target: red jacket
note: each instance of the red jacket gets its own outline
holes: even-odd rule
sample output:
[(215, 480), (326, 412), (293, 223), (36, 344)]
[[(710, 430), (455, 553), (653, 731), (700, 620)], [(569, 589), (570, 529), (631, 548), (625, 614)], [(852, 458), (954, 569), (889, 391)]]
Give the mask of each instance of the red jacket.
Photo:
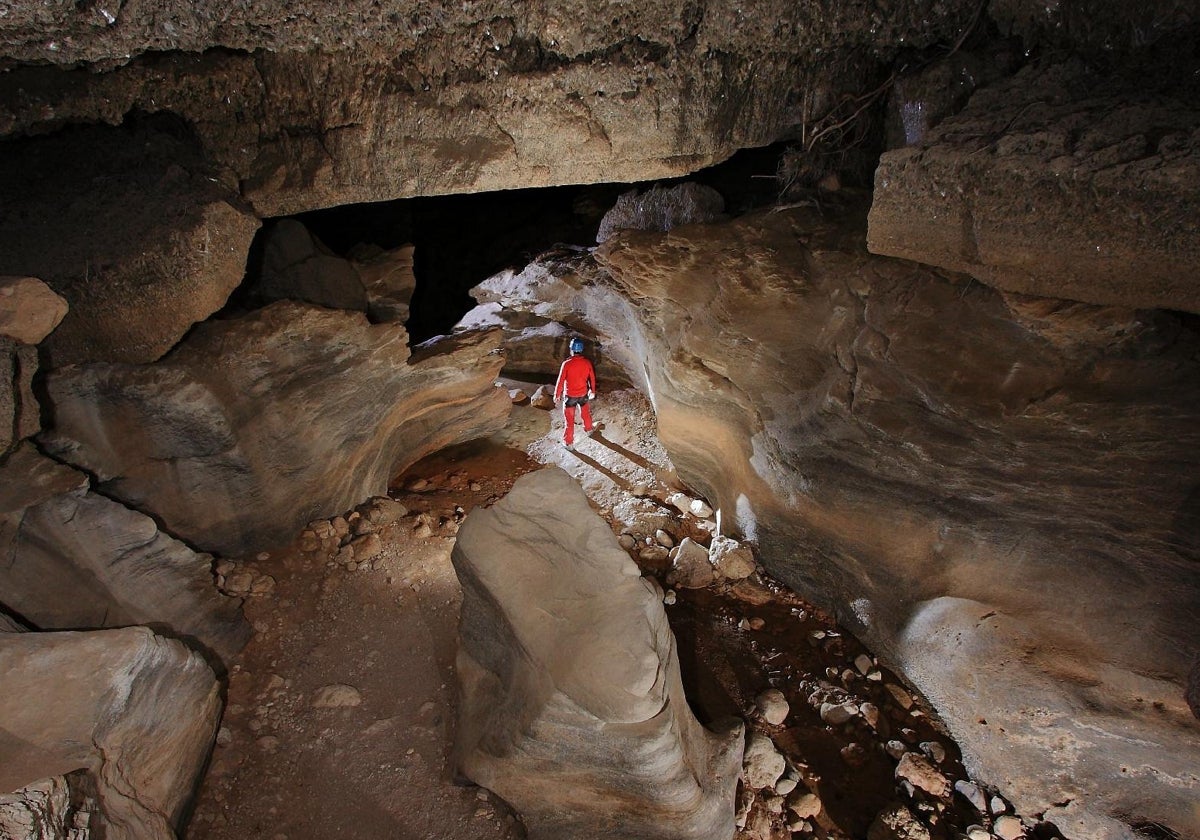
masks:
[(560, 399), (564, 394), (569, 397), (583, 397), (596, 390), (596, 377), (592, 363), (585, 357), (581, 355), (575, 355), (564, 361), (561, 367), (555, 390), (555, 400)]

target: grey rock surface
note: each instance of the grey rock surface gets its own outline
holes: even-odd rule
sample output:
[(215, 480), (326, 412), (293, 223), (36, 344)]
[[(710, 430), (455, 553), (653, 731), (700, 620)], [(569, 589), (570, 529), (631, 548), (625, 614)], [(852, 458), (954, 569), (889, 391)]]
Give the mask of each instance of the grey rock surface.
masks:
[(462, 524), (451, 559), (464, 589), (457, 668), (462, 698), (453, 756), (456, 771), (498, 794), (520, 812), (531, 838), (709, 838), (727, 840), (733, 834), (734, 794), (741, 763), (741, 725), (723, 734), (710, 733), (695, 720), (684, 697), (675, 645), (660, 599), (662, 591), (644, 579), (574, 481), (559, 468), (548, 468), (519, 478), (510, 493), (491, 508), (476, 508)]
[(151, 625), (198, 646), (227, 664), (249, 638), (250, 629), (241, 612), (240, 601), (220, 595), (215, 585), (211, 556), (197, 553), (158, 529), (153, 519), (91, 491), (87, 475), (46, 458), (26, 442), (0, 466), (0, 555), (7, 559), (0, 567), (0, 603), (41, 630)]
[(489, 434), (502, 427), (512, 407), (505, 392), (492, 386), (503, 361), (495, 334), (474, 334), (427, 344), (411, 355), (402, 326), (368, 323), (364, 315), (283, 301), (233, 320), (209, 322), (196, 329), (168, 358), (151, 365), (90, 365), (51, 373), (46, 389), (55, 407), (56, 427), (43, 441), (57, 455), (95, 474), (105, 493), (154, 515), (172, 534), (203, 550), (234, 556), (289, 540), (308, 522), (349, 509), (368, 498), (385, 494), (387, 482), (406, 466), (443, 447)]
[(93, 783), (107, 840), (175, 840), (180, 818), (215, 738), (220, 712), (220, 688), (214, 675), (199, 655), (142, 627), (81, 633), (0, 633), (0, 672), (5, 675), (0, 700), (0, 791), (14, 792), (84, 768)]

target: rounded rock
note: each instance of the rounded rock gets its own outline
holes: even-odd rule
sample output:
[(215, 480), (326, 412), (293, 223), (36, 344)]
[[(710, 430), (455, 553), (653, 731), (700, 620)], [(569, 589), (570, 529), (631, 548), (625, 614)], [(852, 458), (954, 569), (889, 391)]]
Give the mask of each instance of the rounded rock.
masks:
[(761, 692), (755, 700), (756, 707), (763, 718), (768, 724), (779, 725), (783, 723), (790, 711), (790, 705), (782, 691), (772, 688)]

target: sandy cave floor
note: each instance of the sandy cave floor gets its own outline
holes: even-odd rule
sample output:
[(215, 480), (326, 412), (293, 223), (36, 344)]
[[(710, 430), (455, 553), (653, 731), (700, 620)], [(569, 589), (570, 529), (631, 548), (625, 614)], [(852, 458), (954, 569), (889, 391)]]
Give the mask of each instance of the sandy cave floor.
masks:
[[(227, 705), (216, 747), (184, 834), (187, 840), (358, 838), (362, 840), (474, 840), (525, 837), (523, 826), (503, 801), (478, 787), (456, 784), (447, 760), (455, 715), (454, 657), (461, 593), (449, 559), (459, 521), (475, 507), (493, 504), (525, 473), (555, 462), (575, 476), (617, 533), (664, 527), (680, 538), (696, 526), (656, 500), (679, 483), (654, 430), (653, 414), (643, 396), (632, 390), (604, 394), (594, 408), (601, 435), (577, 438), (575, 453), (562, 448), (560, 414), (517, 405), (506, 429), (489, 439), (446, 450), (419, 463), (398, 478), (389, 494), (408, 508), (408, 515), (380, 531), (384, 552), (363, 567), (350, 570), (322, 552), (301, 552), (299, 542), (233, 563), (254, 575), (254, 592), (244, 604), (256, 634), (230, 669)], [(803, 785), (819, 793), (827, 809), (814, 823), (812, 837), (864, 836), (870, 821), (893, 796), (892, 767), (880, 750), (845, 751), (873, 734), (827, 727), (805, 702), (815, 676), (855, 680), (844, 669), (862, 649), (817, 611), (775, 583), (767, 581), (723, 591), (685, 591), (670, 611), (690, 700), (703, 722), (749, 712), (755, 694), (771, 685), (786, 691), (798, 721), (770, 734), (794, 759)], [(871, 690), (911, 744), (938, 738), (949, 748), (948, 764), (962, 777), (956, 749), (919, 709), (887, 708), (883, 688), (860, 680), (859, 691)], [(349, 686), (332, 690), (341, 706), (317, 707), (313, 699), (326, 686)]]

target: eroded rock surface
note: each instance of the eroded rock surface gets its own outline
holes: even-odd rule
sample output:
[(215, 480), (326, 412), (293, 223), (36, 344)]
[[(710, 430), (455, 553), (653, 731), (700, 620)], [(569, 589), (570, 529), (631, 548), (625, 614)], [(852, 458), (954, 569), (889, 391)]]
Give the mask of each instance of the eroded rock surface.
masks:
[[(0, 670), (4, 675), (4, 691), (0, 693), (0, 790), (7, 792), (40, 788), (44, 794), (25, 814), (61, 815), (62, 785), (54, 779), (83, 769), (94, 787), (104, 837), (110, 840), (175, 840), (177, 824), (213, 742), (220, 713), (219, 685), (205, 661), (178, 642), (161, 637), (142, 627), (81, 633), (0, 633)], [(16, 799), (30, 802), (29, 794)]]
[(507, 5), (352, 1), (330, 17), (326, 9), (276, 2), (213, 13), (168, 0), (150, 14), (94, 7), (9, 15), (0, 20), (0, 54), (24, 62), (80, 67), (28, 66), (10, 71), (12, 95), (0, 97), (0, 134), (44, 133), (69, 124), (122, 121), (127, 114), (170, 112), (191, 128), (225, 184), (240, 188), (263, 218), (334, 205), (420, 195), (575, 183), (636, 181), (681, 175), (730, 156), (734, 151), (780, 140), (805, 110), (795, 80), (806, 77), (822, 101), (832, 101), (843, 83), (852, 86), (901, 44), (919, 47), (952, 40), (976, 10), (973, 1), (952, 0), (931, 14), (928, 0), (905, 0), (882, 12), (776, 0), (747, 9), (732, 3), (661, 0), (614, 8), (549, 0), (524, 5), (518, 15)]
[[(931, 697), (953, 730), (972, 776), (1013, 791), (1019, 812), (1035, 814), (1071, 799), (1070, 825), (1128, 832), (1128, 823), (1151, 818), (1183, 834), (1196, 833), (1194, 760), (1200, 736), (1184, 701), (1184, 687), (1200, 632), (1193, 615), (1200, 592), (1195, 491), (1200, 401), (1196, 334), (1175, 317), (1011, 295), (863, 252), (861, 235), (823, 224), (805, 211), (788, 211), (668, 234), (624, 233), (579, 262), (574, 276), (537, 270), (485, 283), (495, 302), (550, 318), (586, 317), (654, 402), (660, 434), (683, 480), (720, 504), (727, 526), (758, 542), (764, 566), (798, 590), (837, 610), (839, 618)], [(944, 598), (970, 602), (973, 619), (936, 607)], [(1130, 776), (1130, 766), (1157, 768)]]
[(0, 558), (0, 603), (42, 630), (153, 625), (200, 646), (226, 663), (242, 648), (250, 633), (237, 601), (220, 595), (215, 586), (211, 556), (197, 553), (159, 530), (152, 518), (90, 491), (88, 476), (43, 456), (27, 442), (0, 465)]
[(91, 361), (147, 362), (161, 357), (195, 324), (221, 308), (244, 275), (247, 251), (260, 222), (238, 204), (236, 193), (215, 183), (183, 129), (167, 121), (148, 121), (118, 128), (88, 128), (39, 139), (6, 142), (0, 158), (0, 187), (7, 198), (0, 208), (0, 250), (5, 274), (26, 273), (40, 278), (69, 302), (69, 312), (43, 345), (52, 366)]
[(1195, 267), (1200, 260), (1200, 226), (1196, 225), (1195, 185), (1200, 182), (1200, 94), (1193, 66), (1175, 66), (1106, 77), (1079, 62), (1027, 68), (1009, 80), (977, 91), (962, 112), (935, 127), (920, 146), (886, 153), (877, 168), (868, 242), (872, 251), (964, 272), (998, 289), (1096, 303), (1200, 311), (1200, 284)]
[(553, 467), (518, 479), (510, 493), (492, 508), (472, 511), (459, 532), (452, 559), (464, 591), (457, 667), (463, 696), (453, 757), (460, 773), (503, 797), (520, 812), (532, 838), (728, 838), (733, 835), (734, 799), (742, 749), (741, 726), (721, 736), (705, 730), (691, 714), (680, 681), (678, 657), (656, 584), (643, 578), (604, 522), (593, 513), (583, 492), (565, 472)]
[(495, 333), (447, 339), (410, 354), (402, 326), (388, 324), (371, 325), (364, 315), (281, 301), (238, 319), (201, 324), (169, 357), (153, 365), (92, 365), (54, 372), (46, 380), (57, 423), (45, 441), (56, 454), (96, 475), (105, 493), (152, 514), (172, 534), (201, 549), (234, 555), (290, 540), (308, 521), (341, 512), (372, 496), (384, 495), (389, 478), (430, 452), (499, 430), (511, 407), (506, 393), (492, 384), (503, 362)]

